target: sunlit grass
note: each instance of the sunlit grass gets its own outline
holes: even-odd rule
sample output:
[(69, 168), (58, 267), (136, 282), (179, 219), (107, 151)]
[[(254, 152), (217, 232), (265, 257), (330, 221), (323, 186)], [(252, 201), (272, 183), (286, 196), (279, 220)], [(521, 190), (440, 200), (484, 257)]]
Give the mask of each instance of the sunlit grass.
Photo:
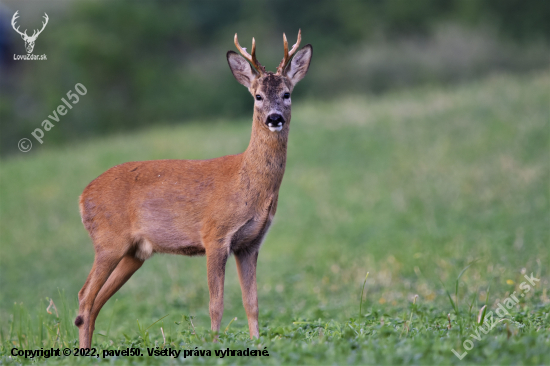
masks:
[[(93, 343), (100, 349), (153, 346), (192, 349), (267, 347), (271, 355), (261, 363), (525, 363), (540, 364), (550, 362), (548, 277), (550, 216), (549, 209), (549, 124), (550, 76), (548, 71), (522, 77), (498, 76), (448, 89), (420, 88), (380, 97), (352, 96), (327, 103), (294, 99), (287, 167), (274, 224), (260, 252), (258, 278), (261, 340), (250, 342), (235, 266), (231, 259), (227, 268), (224, 317), (219, 345), (210, 343), (205, 259), (157, 255), (147, 262), (100, 312)], [(92, 265), (93, 249), (79, 218), (77, 200), (85, 185), (108, 168), (125, 161), (173, 158), (204, 159), (244, 151), (250, 136), (250, 120), (202, 122), (176, 127), (152, 127), (149, 131), (121, 135), (50, 149), (46, 140), (31, 153), (1, 160), (0, 191), (0, 281), (1, 357), (7, 363), (11, 347), (28, 348), (77, 346), (76, 296)], [(461, 362), (450, 350), (463, 352), (462, 343), (476, 327), (479, 311), (486, 304), (489, 311), (519, 287), (525, 273), (542, 279), (510, 314), (515, 323), (502, 323), (481, 339)], [(228, 358), (234, 363), (259, 363), (254, 358)], [(196, 363), (216, 363), (218, 358), (191, 358)], [(51, 297), (59, 314), (46, 312)], [(54, 362), (87, 362), (73, 357)], [(149, 357), (134, 360), (152, 363)]]

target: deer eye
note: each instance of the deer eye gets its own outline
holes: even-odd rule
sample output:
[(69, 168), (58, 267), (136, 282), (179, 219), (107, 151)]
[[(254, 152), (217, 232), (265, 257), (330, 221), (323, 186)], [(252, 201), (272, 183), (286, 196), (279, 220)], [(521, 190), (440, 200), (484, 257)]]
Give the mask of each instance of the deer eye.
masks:
[(289, 99), (290, 97), (290, 93), (286, 92), (288, 93), (284, 93), (283, 98), (285, 99)]
[(258, 101), (262, 100), (262, 99), (261, 95), (257, 94), (255, 97), (257, 101), (258, 99)]

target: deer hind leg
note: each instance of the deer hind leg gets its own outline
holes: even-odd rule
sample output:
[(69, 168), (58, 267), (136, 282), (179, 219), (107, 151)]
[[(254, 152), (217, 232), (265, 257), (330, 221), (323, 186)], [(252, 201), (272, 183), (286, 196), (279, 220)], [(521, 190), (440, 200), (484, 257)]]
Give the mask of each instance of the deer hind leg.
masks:
[(258, 255), (258, 251), (249, 252), (244, 251), (235, 254), (236, 263), (241, 287), (243, 304), (247, 315), (249, 328), (250, 338), (259, 338), (258, 313), (257, 282), (256, 284), (256, 268)]
[(95, 327), (95, 321), (100, 311), (105, 304), (128, 280), (144, 263), (141, 259), (136, 258), (133, 254), (128, 254), (123, 257), (100, 290), (94, 302), (90, 316), (89, 329), (90, 338), (92, 338)]
[(79, 293), (79, 314), (75, 320), (75, 324), (79, 329), (79, 343), (81, 348), (91, 348), (90, 317), (94, 302), (99, 292), (109, 277), (124, 255), (124, 252), (120, 253), (116, 251), (101, 250), (96, 252), (94, 263), (90, 273), (83, 287)]

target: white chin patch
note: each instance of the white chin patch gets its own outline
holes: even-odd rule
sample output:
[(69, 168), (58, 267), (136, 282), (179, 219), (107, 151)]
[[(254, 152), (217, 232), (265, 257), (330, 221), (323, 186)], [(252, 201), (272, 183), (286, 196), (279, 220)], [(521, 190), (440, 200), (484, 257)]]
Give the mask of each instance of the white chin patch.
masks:
[(273, 126), (272, 122), (271, 124), (270, 122), (268, 125), (269, 130), (273, 132), (278, 132), (282, 130), (283, 126), (280, 122), (277, 126)]

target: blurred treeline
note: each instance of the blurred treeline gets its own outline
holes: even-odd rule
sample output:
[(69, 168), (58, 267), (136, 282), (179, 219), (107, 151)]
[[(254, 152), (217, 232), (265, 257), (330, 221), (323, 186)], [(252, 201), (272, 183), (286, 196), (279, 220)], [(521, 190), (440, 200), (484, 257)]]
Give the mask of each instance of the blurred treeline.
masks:
[(355, 93), (377, 93), (412, 85), (457, 82), (501, 70), (523, 72), (548, 65), (550, 29), (550, 0), (411, 0), (229, 1), (196, 1), (78, 1), (64, 3), (65, 10), (55, 17), (50, 15), (50, 23), (37, 40), (34, 54), (47, 54), (48, 61), (13, 61), (13, 54), (25, 54), (23, 42), (9, 24), (16, 7), (0, 17), (0, 27), (9, 38), (0, 43), (5, 58), (1, 64), (0, 99), (0, 149), (2, 153), (16, 151), (18, 139), (26, 137), (47, 118), (76, 83), (83, 83), (89, 92), (46, 136), (47, 144), (61, 143), (91, 136), (164, 123), (181, 123), (191, 120), (234, 117), (252, 114), (252, 100), (247, 91), (234, 80), (224, 57), (227, 50), (234, 50), (233, 37), (237, 31), (242, 47), (250, 47), (252, 35), (256, 38), (258, 59), (270, 70), (274, 70), (282, 56), (282, 33), (285, 32), (291, 44), (295, 42), (298, 29), (302, 28), (303, 44), (311, 43), (314, 47), (314, 56), (310, 73), (295, 93), (316, 98), (326, 98)]

